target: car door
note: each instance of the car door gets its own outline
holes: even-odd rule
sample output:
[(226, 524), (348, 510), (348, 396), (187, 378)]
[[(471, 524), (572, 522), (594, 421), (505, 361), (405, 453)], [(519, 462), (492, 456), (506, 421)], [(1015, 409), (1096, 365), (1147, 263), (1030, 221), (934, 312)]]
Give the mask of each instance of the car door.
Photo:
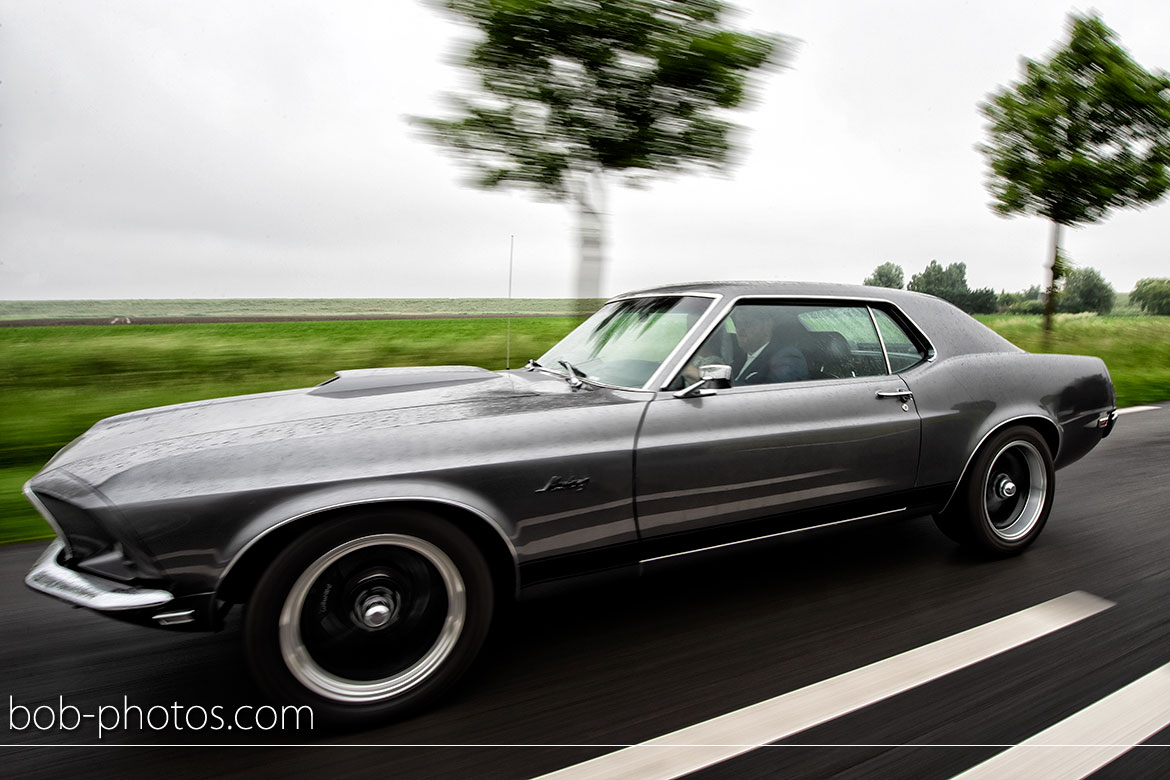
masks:
[[(796, 529), (896, 511), (916, 485), (921, 426), (909, 387), (891, 371), (866, 304), (798, 304), (755, 299), (739, 302), (707, 341), (717, 344), (730, 333), (738, 336), (744, 354), (768, 355), (783, 333), (785, 353), (802, 352), (809, 371), (793, 379), (790, 358), (776, 370), (775, 381), (737, 385), (690, 397), (677, 397), (683, 376), (649, 403), (635, 447), (635, 505), (644, 559), (648, 560)], [(735, 328), (735, 316), (749, 307), (772, 312), (779, 323), (768, 346), (742, 341), (748, 327)], [(757, 373), (743, 366), (733, 366), (733, 376)]]

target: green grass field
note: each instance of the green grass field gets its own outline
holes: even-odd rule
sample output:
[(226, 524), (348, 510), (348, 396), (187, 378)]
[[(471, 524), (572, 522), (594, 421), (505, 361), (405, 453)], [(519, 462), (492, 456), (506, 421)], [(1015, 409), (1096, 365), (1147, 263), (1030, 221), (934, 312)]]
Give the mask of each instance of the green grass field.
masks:
[[(22, 485), (56, 451), (101, 418), (136, 409), (208, 398), (309, 386), (330, 378), (335, 370), (389, 366), (469, 364), (497, 370), (505, 367), (507, 321), (503, 319), (461, 319), (280, 323), (241, 323), (129, 326), (85, 326), (0, 328), (0, 539), (1, 543), (46, 536), (48, 529), (19, 493)], [(512, 368), (542, 354), (580, 320), (573, 318), (511, 319)]]
[[(329, 378), (336, 369), (383, 366), (467, 364), (494, 369), (504, 368), (506, 322), (502, 319), (439, 319), (350, 322), (252, 323), (128, 326), (82, 326), (0, 329), (0, 543), (46, 537), (50, 531), (19, 493), (21, 486), (59, 448), (103, 417), (141, 408), (221, 396), (309, 386)], [(1122, 406), (1170, 399), (1170, 318), (1059, 316), (1051, 351), (1101, 356), (1109, 366)], [(568, 317), (511, 320), (513, 368), (544, 352), (579, 320)], [(1028, 351), (1043, 351), (1039, 317), (993, 316), (980, 319)]]
[(575, 315), (580, 311), (593, 312), (604, 301), (585, 299), (485, 298), (461, 299), (438, 298), (354, 299), (156, 299), (122, 300), (0, 301), (0, 320), (45, 319), (200, 317), (219, 318), (269, 316), (297, 317), (302, 316), (456, 315)]
[(1114, 383), (1120, 407), (1170, 400), (1170, 317), (1140, 316), (1100, 317), (1093, 315), (1058, 315), (1050, 344), (1045, 348), (1040, 316), (991, 315), (977, 318), (1018, 346), (1030, 352), (1049, 352), (1099, 356), (1105, 361)]

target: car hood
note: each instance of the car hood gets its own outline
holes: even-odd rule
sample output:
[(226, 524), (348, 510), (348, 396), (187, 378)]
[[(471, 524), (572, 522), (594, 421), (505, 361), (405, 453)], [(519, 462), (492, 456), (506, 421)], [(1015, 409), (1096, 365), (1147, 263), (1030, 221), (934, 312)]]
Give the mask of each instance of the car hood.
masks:
[(519, 382), (510, 374), (463, 366), (371, 369), (338, 372), (333, 379), (312, 388), (221, 398), (148, 409), (103, 419), (51, 459), (45, 470), (67, 466), (81, 477), (84, 461), (101, 458), (107, 473), (117, 460), (126, 465), (179, 452), (265, 440), (284, 439), (362, 429), (393, 427), (496, 413), (546, 392), (563, 395), (555, 386), (567, 387), (566, 383)]

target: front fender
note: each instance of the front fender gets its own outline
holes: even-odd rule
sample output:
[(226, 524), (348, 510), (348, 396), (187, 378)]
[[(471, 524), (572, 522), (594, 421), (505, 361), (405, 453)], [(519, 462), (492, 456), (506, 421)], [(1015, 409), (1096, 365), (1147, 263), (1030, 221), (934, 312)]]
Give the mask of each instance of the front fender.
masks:
[(318, 486), (311, 490), (276, 502), (241, 525), (217, 553), (220, 564), (216, 587), (217, 592), (237, 563), (244, 558), (248, 551), (270, 534), (293, 523), (301, 522), (312, 523), (315, 515), (327, 520), (332, 512), (350, 507), (398, 502), (428, 503), (456, 508), (477, 517), (499, 537), (510, 553), (514, 565), (518, 564), (515, 527), (502, 510), (486, 497), (456, 486), (433, 481), (413, 479), (388, 479), (358, 484)]

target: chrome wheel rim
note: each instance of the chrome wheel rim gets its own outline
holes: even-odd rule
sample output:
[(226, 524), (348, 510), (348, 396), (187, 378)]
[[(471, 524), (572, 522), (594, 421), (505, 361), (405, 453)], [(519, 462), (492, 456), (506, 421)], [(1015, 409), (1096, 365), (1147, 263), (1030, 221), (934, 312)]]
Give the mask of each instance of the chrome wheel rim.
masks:
[(983, 513), (989, 529), (998, 537), (1006, 541), (1015, 541), (1027, 535), (1040, 521), (1046, 501), (1048, 486), (1047, 472), (1040, 451), (1030, 442), (1021, 440), (1007, 443), (995, 455), (985, 476), (983, 490)]
[(400, 534), (377, 534), (348, 541), (321, 555), (298, 577), (286, 597), (279, 618), (280, 655), (290, 672), (308, 689), (328, 699), (350, 703), (376, 702), (400, 696), (428, 679), (453, 652), (466, 618), (466, 588), (456, 565), (439, 547), (425, 540)]

